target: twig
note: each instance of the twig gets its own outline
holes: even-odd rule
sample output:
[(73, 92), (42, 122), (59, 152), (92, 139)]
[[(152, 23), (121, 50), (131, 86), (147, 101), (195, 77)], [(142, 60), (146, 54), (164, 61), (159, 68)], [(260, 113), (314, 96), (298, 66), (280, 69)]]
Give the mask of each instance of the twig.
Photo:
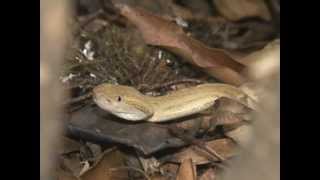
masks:
[(77, 103), (84, 100), (88, 99), (92, 97), (92, 93), (90, 91), (89, 93), (79, 96), (75, 98), (73, 98), (69, 100), (68, 101), (63, 103), (63, 105), (67, 105)]
[(204, 143), (196, 143), (197, 145), (197, 147), (202, 147), (200, 148), (204, 150), (211, 155), (213, 155), (219, 159), (219, 161), (223, 162), (223, 161), (227, 160), (225, 158), (218, 153), (213, 149), (209, 147)]
[(147, 180), (151, 180), (151, 179), (145, 172), (140, 169), (132, 167), (125, 166), (121, 166), (121, 167), (114, 168), (110, 168), (109, 171), (117, 171), (122, 169), (133, 170), (141, 173)]

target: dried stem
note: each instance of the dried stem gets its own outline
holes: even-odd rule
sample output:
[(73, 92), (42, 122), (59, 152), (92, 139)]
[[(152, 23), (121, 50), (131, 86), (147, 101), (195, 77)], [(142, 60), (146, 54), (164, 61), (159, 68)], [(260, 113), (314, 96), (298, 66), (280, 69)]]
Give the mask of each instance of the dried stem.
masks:
[(92, 93), (90, 91), (89, 93), (79, 96), (75, 98), (73, 98), (69, 100), (66, 102), (65, 101), (63, 105), (67, 105), (77, 103), (83, 101), (92, 97)]

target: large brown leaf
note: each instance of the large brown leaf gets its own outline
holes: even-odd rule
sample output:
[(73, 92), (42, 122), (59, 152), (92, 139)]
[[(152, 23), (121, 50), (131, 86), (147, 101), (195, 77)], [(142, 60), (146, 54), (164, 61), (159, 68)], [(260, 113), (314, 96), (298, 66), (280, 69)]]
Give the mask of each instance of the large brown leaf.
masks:
[(172, 22), (162, 18), (140, 8), (132, 7), (120, 3), (115, 5), (120, 9), (120, 13), (124, 16), (138, 28), (142, 34), (144, 41), (149, 44), (162, 47), (177, 54), (182, 57), (190, 63), (200, 67), (204, 71), (224, 82), (236, 85), (239, 85), (246, 81), (246, 77), (241, 74), (245, 66), (234, 60), (228, 53), (221, 49), (210, 48), (198, 41), (186, 35), (183, 31), (181, 27)]
[(196, 180), (197, 175), (196, 174), (196, 170), (195, 166), (192, 161), (191, 159), (187, 159), (183, 161), (179, 169), (178, 176), (177, 174), (176, 180)]
[[(186, 148), (175, 154), (171, 160), (171, 161), (175, 162), (180, 163), (187, 159), (191, 159), (194, 164), (196, 165), (200, 165), (210, 163), (210, 157), (215, 158), (212, 160), (218, 160), (217, 158), (210, 156), (204, 151), (200, 149), (195, 146), (191, 146), (187, 148)], [(238, 150), (236, 148), (236, 144), (232, 142), (232, 140), (225, 138), (223, 139), (213, 140), (206, 143), (206, 146), (210, 148), (210, 149), (214, 149), (217, 153), (225, 159), (228, 159), (236, 155)]]
[(212, 168), (210, 168), (204, 172), (199, 178), (199, 180), (215, 180), (217, 179), (215, 170)]
[(91, 168), (83, 174), (80, 178), (83, 180), (102, 180), (123, 179), (127, 179), (127, 170), (122, 168), (123, 166), (124, 168), (124, 155), (119, 151), (113, 149), (110, 151), (106, 151), (106, 152), (102, 154), (99, 161)]

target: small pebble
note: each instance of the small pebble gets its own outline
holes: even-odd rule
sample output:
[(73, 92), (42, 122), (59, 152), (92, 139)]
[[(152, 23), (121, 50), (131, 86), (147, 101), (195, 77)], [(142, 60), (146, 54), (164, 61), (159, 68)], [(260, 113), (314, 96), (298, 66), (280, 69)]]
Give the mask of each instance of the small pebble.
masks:
[(172, 60), (168, 59), (166, 59), (165, 62), (167, 66), (172, 66), (174, 64)]
[(92, 48), (93, 46), (92, 41), (89, 41), (84, 44), (84, 49), (82, 50), (82, 54), (89, 60), (91, 61), (94, 60), (94, 54), (95, 54), (93, 50), (92, 52)]
[(96, 78), (96, 75), (92, 73), (90, 73), (90, 77)]
[(162, 51), (159, 51), (158, 55), (158, 59), (161, 59), (162, 57)]
[(60, 78), (62, 82), (62, 83), (66, 83), (67, 82), (73, 78), (77, 76), (77, 75), (70, 73), (69, 75), (64, 77), (60, 77)]
[(76, 56), (75, 59), (78, 60), (79, 63), (83, 62), (82, 61), (82, 59)]
[(188, 23), (180, 17), (176, 17), (178, 18), (175, 18), (176, 24), (182, 27), (187, 28), (188, 27)]

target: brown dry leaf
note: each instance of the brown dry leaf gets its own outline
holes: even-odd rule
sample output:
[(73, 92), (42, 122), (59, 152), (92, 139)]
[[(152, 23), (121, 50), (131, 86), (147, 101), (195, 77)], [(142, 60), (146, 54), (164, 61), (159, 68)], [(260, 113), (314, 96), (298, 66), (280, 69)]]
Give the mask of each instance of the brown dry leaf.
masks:
[(216, 177), (216, 173), (214, 169), (212, 168), (210, 168), (204, 172), (198, 179), (201, 180), (214, 180), (218, 179)]
[(202, 70), (224, 82), (236, 85), (240, 85), (246, 81), (246, 77), (241, 74), (245, 66), (234, 60), (228, 53), (221, 49), (210, 48), (198, 41), (186, 35), (180, 27), (174, 23), (164, 19), (140, 8), (136, 8), (121, 4), (115, 4), (120, 9), (120, 13), (127, 18), (139, 29), (146, 43), (153, 45), (162, 47), (181, 56), (190, 63), (200, 67)]
[(66, 137), (62, 136), (60, 138), (60, 142), (58, 147), (54, 149), (58, 152), (56, 153), (62, 154), (74, 151), (79, 151), (82, 145), (78, 142)]
[(229, 125), (238, 123), (244, 120), (246, 121), (250, 121), (252, 118), (251, 119), (250, 109), (243, 105), (235, 101), (225, 98), (220, 98), (218, 101), (219, 105), (216, 111), (213, 116), (214, 117), (217, 124), (218, 125)]
[(240, 126), (235, 129), (228, 132), (226, 132), (226, 136), (230, 137), (232, 139), (236, 142), (241, 146), (243, 147), (247, 147), (252, 140), (253, 136), (253, 129), (252, 125), (245, 124)]
[(195, 117), (193, 118), (192, 119), (179, 122), (178, 122), (175, 124), (177, 128), (182, 129), (188, 131), (196, 131), (199, 126), (200, 126), (202, 122), (201, 121), (202, 118), (200, 117), (193, 116)]
[(214, 110), (208, 115), (203, 116), (203, 120), (199, 121), (201, 129), (203, 129), (209, 132), (209, 131), (213, 131), (217, 125), (229, 126), (232, 127), (244, 122), (245, 121), (252, 121), (252, 112), (250, 109), (243, 105), (239, 103), (229, 99), (225, 98), (221, 98), (219, 99), (218, 99), (216, 104)]
[(179, 171), (177, 175), (176, 180), (196, 180), (197, 175), (196, 174), (196, 168), (191, 159), (185, 159), (182, 163), (179, 169)]
[(237, 114), (246, 113), (248, 113), (250, 110), (245, 106), (233, 100), (226, 98), (220, 98), (218, 101), (219, 108), (218, 106), (217, 110), (220, 111), (226, 111)]
[(239, 123), (243, 121), (244, 120), (250, 120), (250, 118), (248, 118), (247, 119), (246, 114), (242, 115), (237, 114), (227, 111), (217, 111), (215, 115), (214, 115), (216, 119), (216, 125), (234, 125)]
[(210, 141), (206, 143), (206, 146), (210, 148), (215, 150), (218, 154), (226, 159), (230, 158), (236, 155), (237, 153), (237, 147), (235, 143), (226, 138), (222, 138), (224, 139), (219, 139)]
[(91, 168), (79, 177), (83, 180), (106, 180), (121, 179), (125, 179), (129, 178), (127, 176), (126, 169), (124, 169), (120, 168), (124, 166), (124, 155), (119, 151), (115, 149), (111, 149), (103, 153), (100, 160)]
[(60, 158), (60, 162), (59, 162), (61, 166), (62, 166), (68, 171), (73, 174), (73, 175), (78, 176), (83, 168), (83, 165), (82, 165), (80, 160), (79, 157), (75, 156), (71, 157), (67, 157), (69, 158), (64, 157)]
[(56, 172), (56, 179), (59, 180), (77, 180), (79, 179), (70, 172), (68, 172), (60, 168), (58, 168)]
[(230, 20), (235, 21), (246, 18), (251, 17), (259, 17), (263, 19), (268, 21), (271, 20), (271, 15), (264, 1), (262, 0), (213, 0), (213, 2), (218, 11), (226, 18)]
[[(197, 165), (206, 164), (210, 162), (208, 153), (194, 146), (191, 146), (179, 152), (174, 155), (173, 161), (182, 162), (187, 159), (191, 159), (193, 163)], [(225, 159), (227, 159), (231, 157), (236, 155), (236, 145), (232, 140), (225, 138), (223, 139), (213, 140), (206, 143), (206, 146), (214, 150), (221, 156)], [(217, 158), (210, 156), (211, 157), (215, 159), (213, 160), (218, 160)]]
[(161, 172), (163, 173), (159, 174), (156, 174), (150, 177), (150, 179), (155, 180), (163, 180), (174, 179), (176, 177), (179, 167), (179, 165), (175, 163), (166, 163), (161, 166)]
[(151, 177), (150, 176), (150, 180), (168, 180), (168, 178), (164, 176), (160, 175), (155, 175)]
[(60, 142), (56, 148), (54, 150), (59, 156), (59, 162), (60, 166), (64, 167), (64, 169), (76, 176), (78, 176), (82, 168), (80, 157), (80, 149), (82, 145), (78, 142), (68, 138), (61, 136), (60, 138)]

